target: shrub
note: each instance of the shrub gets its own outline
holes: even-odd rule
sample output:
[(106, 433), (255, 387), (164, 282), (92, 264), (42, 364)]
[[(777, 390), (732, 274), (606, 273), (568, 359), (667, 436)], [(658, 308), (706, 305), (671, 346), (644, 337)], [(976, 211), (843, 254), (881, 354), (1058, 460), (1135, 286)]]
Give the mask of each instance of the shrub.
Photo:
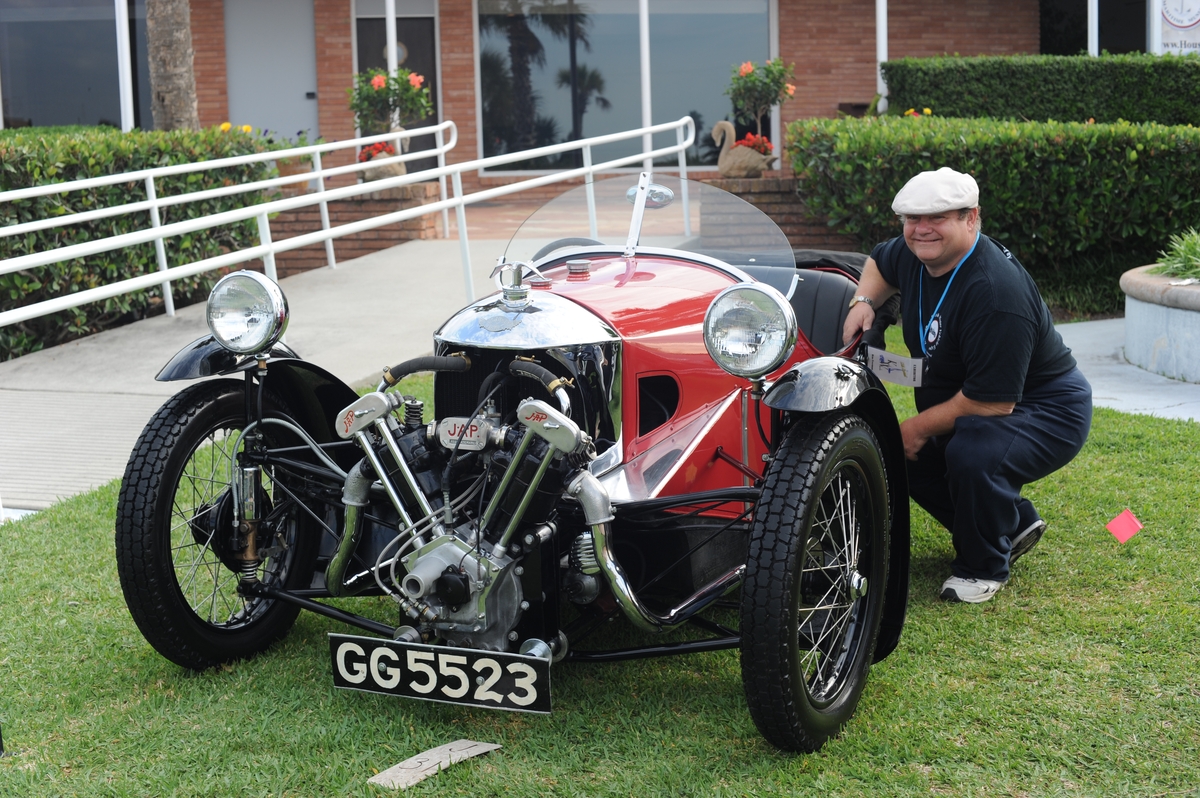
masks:
[(1145, 54), (1111, 55), (1098, 56), (1002, 56), (911, 58), (885, 62), (882, 67), (889, 94), (889, 107), (894, 114), (908, 108), (931, 107), (937, 116), (1010, 118), (1037, 121), (1156, 122), (1167, 125), (1200, 124), (1200, 56), (1149, 55)]
[[(274, 146), (241, 131), (122, 132), (106, 128), (50, 133), (34, 127), (0, 133), (0, 191), (258, 152)], [(81, 259), (0, 275), (0, 312), (158, 270), (155, 247), (149, 243)], [(138, 292), (0, 328), (0, 360), (5, 360), (152, 314), (163, 305), (158, 290)], [(5, 226), (146, 199), (144, 182), (137, 181), (0, 204), (0, 225)], [(149, 211), (0, 239), (0, 260), (150, 227)], [(257, 243), (257, 229), (253, 220), (164, 240), (168, 265), (180, 265)], [(269, 162), (156, 179), (157, 195), (163, 197), (268, 178), (273, 171)], [(265, 198), (242, 194), (160, 209), (162, 224), (238, 208)], [(200, 275), (171, 283), (177, 306), (204, 299), (216, 275)]]
[(1200, 128), (1124, 123), (1109, 124), (1043, 123), (928, 117), (800, 120), (789, 126), (788, 153), (809, 210), (843, 233), (856, 237), (864, 248), (899, 234), (900, 228), (890, 206), (895, 193), (917, 172), (947, 166), (974, 175), (980, 185), (984, 232), (1009, 247), (1039, 281), (1060, 282), (1063, 274), (1078, 273), (1079, 262), (1144, 264), (1154, 261), (1162, 242), (1200, 221)]

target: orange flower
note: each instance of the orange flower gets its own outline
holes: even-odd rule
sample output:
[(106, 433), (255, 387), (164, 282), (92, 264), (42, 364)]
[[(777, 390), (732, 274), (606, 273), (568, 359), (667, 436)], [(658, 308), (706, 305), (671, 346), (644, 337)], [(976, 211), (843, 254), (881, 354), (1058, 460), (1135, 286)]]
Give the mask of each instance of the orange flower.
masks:
[(411, 86), (418, 89), (422, 86), (424, 79), (420, 74), (414, 73), (409, 73), (408, 80)]
[(742, 64), (739, 70), (739, 76), (745, 77), (746, 76), (754, 71), (754, 66), (753, 62), (747, 61)]
[(387, 77), (381, 73), (372, 78), (371, 85), (375, 90), (380, 90), (385, 88), (387, 81)]
[(788, 96), (790, 97), (794, 96), (795, 91), (796, 87), (792, 84), (785, 84), (785, 90)]

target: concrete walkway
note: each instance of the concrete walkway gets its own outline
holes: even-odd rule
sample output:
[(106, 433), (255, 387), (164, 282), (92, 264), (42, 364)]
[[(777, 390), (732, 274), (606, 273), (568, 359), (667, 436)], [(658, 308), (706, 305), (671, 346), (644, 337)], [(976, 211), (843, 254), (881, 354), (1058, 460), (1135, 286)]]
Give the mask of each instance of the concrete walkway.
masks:
[[(6, 508), (37, 509), (120, 477), (133, 444), (148, 418), (184, 383), (158, 383), (153, 377), (181, 347), (208, 333), (202, 304), (181, 309), (175, 317), (156, 317), (0, 364), (0, 500)], [(341, 265), (335, 270), (321, 269), (284, 279), (281, 284), (290, 304), (291, 320), (286, 341), (303, 357), (327, 369), (352, 385), (375, 384), (383, 367), (429, 352), (436, 327), (466, 302), (457, 240), (412, 241)], [(1147, 373), (1123, 361), (1123, 319), (1062, 325), (1060, 329), (1094, 387), (1096, 404), (1127, 412), (1186, 419), (1200, 417), (1200, 387)], [(490, 230), (495, 237), (470, 242), (476, 297), (493, 291), (488, 274), (507, 242)]]

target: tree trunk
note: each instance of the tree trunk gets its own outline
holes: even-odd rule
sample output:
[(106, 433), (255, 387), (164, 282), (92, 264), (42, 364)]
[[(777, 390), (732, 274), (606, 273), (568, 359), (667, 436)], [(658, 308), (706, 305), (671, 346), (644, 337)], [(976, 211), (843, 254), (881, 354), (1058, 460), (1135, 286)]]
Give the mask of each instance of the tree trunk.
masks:
[(146, 0), (148, 55), (154, 126), (157, 130), (199, 129), (196, 88), (193, 67), (194, 54), (190, 26), (189, 0)]

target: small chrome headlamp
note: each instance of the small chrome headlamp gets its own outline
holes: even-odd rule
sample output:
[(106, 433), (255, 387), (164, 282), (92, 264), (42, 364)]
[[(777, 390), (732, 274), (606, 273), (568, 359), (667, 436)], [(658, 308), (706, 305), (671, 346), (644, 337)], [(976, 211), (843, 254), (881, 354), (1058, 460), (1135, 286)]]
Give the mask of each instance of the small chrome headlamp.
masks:
[(797, 342), (797, 323), (794, 312), (786, 298), (771, 286), (761, 283), (741, 283), (725, 289), (714, 299), (706, 313), (703, 330), (705, 346), (710, 356), (722, 369), (735, 376), (757, 380), (779, 368), (791, 354)]
[(218, 343), (227, 349), (240, 354), (256, 354), (270, 348), (282, 337), (288, 322), (288, 310), (286, 298), (277, 284), (263, 275), (250, 271), (238, 271), (225, 276), (215, 285), (208, 298), (206, 315), (209, 328)]

